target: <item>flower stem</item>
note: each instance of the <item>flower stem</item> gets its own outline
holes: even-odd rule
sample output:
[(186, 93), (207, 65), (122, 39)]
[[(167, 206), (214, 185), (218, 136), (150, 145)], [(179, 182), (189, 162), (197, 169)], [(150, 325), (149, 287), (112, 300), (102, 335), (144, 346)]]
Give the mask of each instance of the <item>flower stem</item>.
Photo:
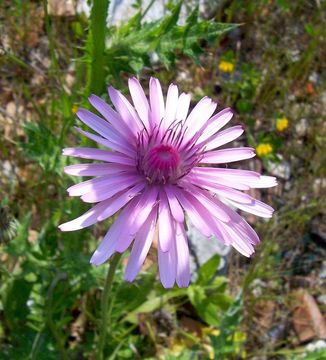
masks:
[(111, 292), (112, 285), (115, 272), (122, 254), (118, 253), (115, 253), (112, 258), (109, 267), (105, 282), (104, 288), (101, 301), (101, 325), (99, 331), (99, 341), (97, 355), (98, 360), (104, 360), (104, 355), (103, 353), (106, 340), (107, 330), (107, 326), (110, 321), (110, 316), (108, 316), (108, 308), (109, 296)]

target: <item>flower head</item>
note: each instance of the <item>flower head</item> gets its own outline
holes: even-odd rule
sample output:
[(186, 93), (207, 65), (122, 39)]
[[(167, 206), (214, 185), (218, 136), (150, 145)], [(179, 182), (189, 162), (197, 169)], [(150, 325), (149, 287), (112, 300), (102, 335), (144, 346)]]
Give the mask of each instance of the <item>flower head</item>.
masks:
[(78, 176), (94, 176), (94, 178), (72, 186), (67, 190), (70, 196), (80, 196), (84, 202), (97, 204), (88, 211), (76, 219), (59, 226), (62, 231), (74, 231), (104, 220), (121, 210), (118, 216), (91, 258), (91, 263), (97, 265), (104, 263), (115, 252), (124, 252), (132, 245), (125, 276), (128, 281), (134, 280), (144, 261), (154, 238), (154, 232), (158, 234), (158, 259), (160, 278), (164, 287), (172, 287), (175, 282), (181, 287), (187, 286), (190, 278), (189, 265), (189, 253), (185, 228), (185, 213), (201, 233), (208, 237), (215, 236), (226, 245), (230, 245), (248, 257), (254, 252), (254, 245), (259, 244), (259, 238), (247, 222), (228, 205), (267, 218), (272, 217), (273, 209), (240, 190), (276, 186), (275, 178), (261, 175), (256, 172), (226, 168), (224, 164), (255, 157), (254, 149), (245, 147), (216, 149), (239, 137), (243, 132), (242, 126), (235, 126), (219, 132), (232, 118), (232, 111), (227, 108), (214, 115), (216, 104), (206, 96), (189, 112), (190, 94), (179, 93), (177, 86), (170, 84), (165, 102), (159, 81), (153, 77), (149, 81), (149, 102), (137, 78), (130, 78), (129, 89), (134, 106), (119, 92), (110, 86), (108, 91), (115, 110), (100, 98), (94, 95), (89, 98), (90, 103), (104, 118), (84, 109), (78, 110), (77, 117), (98, 134), (77, 129), (82, 135), (111, 150), (92, 148), (67, 148), (63, 150), (63, 155), (102, 161), (101, 163), (88, 163), (66, 166), (65, 173)]
[(223, 60), (219, 63), (219, 67), (218, 65), (220, 71), (227, 73), (232, 73), (234, 71), (234, 67), (235, 67), (233, 63), (228, 61)]
[(272, 146), (270, 143), (260, 143), (256, 148), (256, 152), (259, 157), (261, 157), (265, 156), (269, 154), (273, 151), (273, 147)]
[(285, 117), (280, 117), (282, 118), (277, 118), (276, 123), (276, 127), (277, 131), (282, 132), (288, 128), (289, 122), (287, 118)]

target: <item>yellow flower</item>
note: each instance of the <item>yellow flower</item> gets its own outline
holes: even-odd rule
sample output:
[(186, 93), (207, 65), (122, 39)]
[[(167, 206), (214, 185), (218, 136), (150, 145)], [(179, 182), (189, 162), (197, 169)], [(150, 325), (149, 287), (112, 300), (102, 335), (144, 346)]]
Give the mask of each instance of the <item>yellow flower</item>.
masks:
[(232, 73), (234, 70), (234, 66), (235, 68), (234, 64), (228, 61), (223, 60), (219, 63), (219, 67), (218, 65), (220, 71), (227, 73)]
[(273, 148), (271, 144), (269, 143), (260, 143), (256, 148), (256, 152), (258, 156), (262, 157), (269, 154), (273, 151)]
[(220, 334), (220, 330), (217, 329), (213, 327), (204, 327), (202, 328), (202, 332), (205, 336), (209, 335), (218, 336)]
[(281, 132), (288, 128), (289, 120), (285, 117), (281, 117), (283, 118), (278, 118), (276, 121), (276, 127), (277, 131)]
[(76, 113), (77, 112), (79, 108), (78, 105), (74, 104), (72, 107), (71, 111), (74, 113)]

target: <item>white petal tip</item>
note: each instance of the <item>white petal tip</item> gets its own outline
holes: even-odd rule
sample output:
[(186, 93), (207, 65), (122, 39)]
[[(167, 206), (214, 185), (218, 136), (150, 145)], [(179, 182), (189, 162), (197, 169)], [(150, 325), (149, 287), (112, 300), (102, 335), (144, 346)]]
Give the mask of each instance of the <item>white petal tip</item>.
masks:
[(125, 274), (124, 278), (125, 280), (126, 281), (130, 283), (134, 281), (136, 277), (137, 276), (132, 276), (129, 274)]
[(69, 224), (70, 223), (65, 223), (58, 226), (58, 227), (61, 232), (66, 232), (78, 230), (79, 229), (73, 228), (67, 224)]
[(187, 288), (189, 286), (189, 282), (191, 281), (188, 280), (184, 280), (186, 281), (177, 281), (177, 284), (179, 288)]
[(166, 289), (170, 289), (174, 287), (174, 283), (172, 284), (163, 284), (162, 282), (162, 286)]

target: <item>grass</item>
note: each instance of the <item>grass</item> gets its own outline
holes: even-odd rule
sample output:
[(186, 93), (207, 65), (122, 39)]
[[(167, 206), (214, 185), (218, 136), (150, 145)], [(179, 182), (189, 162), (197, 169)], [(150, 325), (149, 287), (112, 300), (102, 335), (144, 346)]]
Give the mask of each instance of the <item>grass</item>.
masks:
[[(205, 275), (185, 290), (164, 291), (156, 279), (155, 254), (150, 255), (148, 267), (133, 285), (124, 282), (121, 264), (113, 288), (115, 300), (112, 304), (110, 342), (104, 346), (107, 358), (157, 358), (176, 359), (205, 358), (211, 354), (217, 359), (251, 358), (262, 354), (272, 359), (293, 359), (305, 350), (292, 328), (273, 342), (268, 334), (286, 316), (291, 316), (292, 280), (298, 275), (314, 281), (312, 292), (316, 299), (322, 292), (323, 283), (313, 278), (320, 270), (325, 249), (314, 242), (312, 227), (316, 219), (325, 219), (325, 185), (323, 181), (326, 166), (325, 91), (324, 68), (325, 36), (323, 22), (324, 3), (302, 1), (228, 1), (207, 11), (217, 22), (198, 19), (198, 9), (191, 5), (185, 25), (177, 25), (182, 2), (174, 2), (164, 17), (148, 25), (141, 22), (147, 10), (136, 2), (136, 15), (122, 26), (105, 27), (108, 1), (97, 1), (88, 20), (82, 13), (71, 17), (55, 17), (47, 13), (47, 2), (27, 1), (3, 2), (0, 7), (4, 16), (2, 24), (0, 118), (0, 172), (1, 216), (0, 273), (0, 358), (21, 359), (93, 358), (98, 342), (98, 328), (101, 318), (99, 307), (106, 269), (91, 267), (87, 261), (112, 220), (87, 230), (66, 234), (57, 231), (57, 225), (87, 210), (79, 201), (68, 199), (65, 190), (74, 180), (63, 173), (63, 167), (70, 161), (60, 155), (63, 147), (88, 144), (76, 136), (72, 126), (76, 123), (74, 112), (79, 105), (84, 105), (91, 92), (105, 96), (105, 87), (109, 82), (125, 91), (128, 76), (136, 74), (145, 85), (150, 75), (157, 75), (166, 87), (172, 80), (196, 99), (206, 95), (213, 97), (222, 107), (230, 106), (237, 110), (235, 122), (245, 125), (248, 142), (253, 146), (267, 142), (272, 145), (273, 152), (250, 162), (250, 168), (269, 173), (283, 165), (289, 164), (290, 176), (284, 179), (279, 171), (279, 185), (274, 191), (262, 191), (262, 198), (277, 209), (275, 217), (266, 223), (251, 219), (263, 240), (254, 258), (249, 261), (232, 252), (227, 277), (214, 277), (218, 259), (213, 259), (204, 266)], [(273, 302), (278, 310), (268, 329), (264, 328), (255, 307), (268, 299)], [(281, 133), (274, 127), (279, 115), (289, 118), (289, 127)], [(217, 69), (221, 59), (234, 63), (234, 72), (224, 73)], [(155, 51), (159, 60), (155, 63), (149, 55)], [(265, 284), (257, 293), (257, 278)], [(322, 313), (326, 310), (322, 303), (318, 303)]]

